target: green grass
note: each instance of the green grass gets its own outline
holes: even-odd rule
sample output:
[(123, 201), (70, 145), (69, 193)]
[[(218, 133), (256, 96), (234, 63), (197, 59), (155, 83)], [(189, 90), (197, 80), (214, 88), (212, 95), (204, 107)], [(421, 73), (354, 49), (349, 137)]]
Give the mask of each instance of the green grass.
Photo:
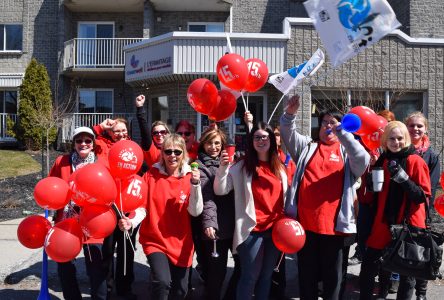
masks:
[(40, 164), (33, 159), (30, 155), (25, 152), (21, 151), (4, 150), (0, 150), (0, 179), (30, 174), (32, 173), (39, 172), (41, 168)]

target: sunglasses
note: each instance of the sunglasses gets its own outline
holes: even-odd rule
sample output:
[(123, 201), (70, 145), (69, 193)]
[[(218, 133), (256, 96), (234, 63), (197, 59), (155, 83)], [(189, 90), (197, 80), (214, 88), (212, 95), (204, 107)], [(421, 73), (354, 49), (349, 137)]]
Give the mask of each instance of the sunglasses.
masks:
[(166, 155), (170, 156), (174, 153), (175, 156), (180, 156), (182, 154), (182, 150), (176, 149), (172, 150), (174, 149), (167, 149), (163, 151)]
[(192, 132), (187, 131), (185, 132), (175, 132), (179, 135), (189, 137), (192, 133)]
[(167, 134), (167, 131), (165, 130), (161, 130), (159, 131), (154, 131), (153, 130), (152, 135), (157, 136), (157, 135), (161, 135), (163, 136)]
[(76, 139), (75, 142), (76, 144), (80, 144), (84, 143), (88, 145), (92, 143), (92, 140), (90, 139)]

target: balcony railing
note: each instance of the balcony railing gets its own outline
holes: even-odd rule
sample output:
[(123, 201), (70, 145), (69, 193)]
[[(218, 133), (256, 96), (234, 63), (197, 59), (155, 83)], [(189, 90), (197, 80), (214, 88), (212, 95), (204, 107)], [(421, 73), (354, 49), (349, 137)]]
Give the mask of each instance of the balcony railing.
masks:
[(135, 120), (135, 114), (127, 113), (74, 113), (66, 116), (63, 120), (62, 129), (61, 127), (62, 135), (62, 142), (70, 142), (74, 129), (81, 126), (92, 127), (95, 125), (99, 124), (108, 118), (112, 119), (119, 118), (125, 118), (128, 122), (129, 126), (131, 126), (133, 120)]
[(64, 48), (64, 70), (80, 68), (100, 69), (101, 68), (123, 68), (125, 64), (125, 59), (123, 50), (124, 46), (141, 41), (143, 39), (141, 38), (76, 38), (65, 42)]
[(12, 121), (12, 122), (14, 125), (17, 121), (17, 114), (0, 113), (0, 140), (3, 141), (8, 140), (15, 141), (15, 138), (14, 138), (8, 134), (8, 129), (7, 122), (8, 124), (8, 119)]

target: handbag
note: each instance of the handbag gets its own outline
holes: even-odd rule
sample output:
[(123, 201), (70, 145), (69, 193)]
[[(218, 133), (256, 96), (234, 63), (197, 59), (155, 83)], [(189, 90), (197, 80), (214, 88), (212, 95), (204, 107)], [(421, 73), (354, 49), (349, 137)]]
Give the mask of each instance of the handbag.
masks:
[(421, 228), (408, 224), (406, 217), (411, 203), (407, 203), (405, 211), (403, 224), (390, 225), (390, 231), (392, 236), (392, 240), (387, 247), (383, 250), (383, 254), (380, 260), (381, 266), (384, 270), (402, 275), (425, 280), (434, 280), (437, 278), (441, 279), (442, 275), (439, 271), (442, 261), (443, 250), (442, 245), (444, 241), (443, 233), (432, 231), (429, 225), (429, 215), (428, 206), (426, 202), (426, 228)]

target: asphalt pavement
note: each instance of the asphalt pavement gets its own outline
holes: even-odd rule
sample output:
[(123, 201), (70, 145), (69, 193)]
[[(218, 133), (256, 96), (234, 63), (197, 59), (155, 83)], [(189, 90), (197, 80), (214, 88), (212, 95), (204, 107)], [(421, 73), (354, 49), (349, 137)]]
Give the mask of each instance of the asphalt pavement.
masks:
[[(0, 222), (0, 249), (1, 253), (0, 266), (0, 299), (16, 300), (37, 299), (40, 291), (42, 271), (42, 249), (27, 249), (18, 242), (16, 232), (21, 219), (9, 220), (11, 221)], [(149, 268), (144, 254), (138, 246), (135, 257), (135, 281), (133, 285), (133, 291), (138, 295), (138, 299), (149, 299), (148, 293), (149, 289)], [(296, 263), (296, 255), (286, 255), (286, 273), (287, 283), (286, 296), (290, 299), (299, 299), (299, 292)], [(51, 299), (63, 299), (61, 290), (57, 275), (56, 264), (53, 260), (49, 260), (48, 267), (48, 288)], [(360, 264), (348, 268), (348, 276), (345, 299), (359, 299), (358, 277), (360, 270)], [(76, 260), (77, 274), (81, 290), (85, 299), (89, 299), (88, 280), (86, 273), (83, 252)], [(444, 280), (429, 281), (427, 299), (432, 300), (444, 299)], [(193, 290), (187, 299), (202, 299), (203, 283), (194, 271), (192, 280)], [(228, 276), (232, 274), (234, 260), (230, 259)], [(396, 294), (390, 294), (387, 299), (396, 299)], [(444, 274), (444, 264), (440, 268)], [(113, 300), (120, 299), (114, 295)], [(355, 252), (352, 248), (350, 256)]]

